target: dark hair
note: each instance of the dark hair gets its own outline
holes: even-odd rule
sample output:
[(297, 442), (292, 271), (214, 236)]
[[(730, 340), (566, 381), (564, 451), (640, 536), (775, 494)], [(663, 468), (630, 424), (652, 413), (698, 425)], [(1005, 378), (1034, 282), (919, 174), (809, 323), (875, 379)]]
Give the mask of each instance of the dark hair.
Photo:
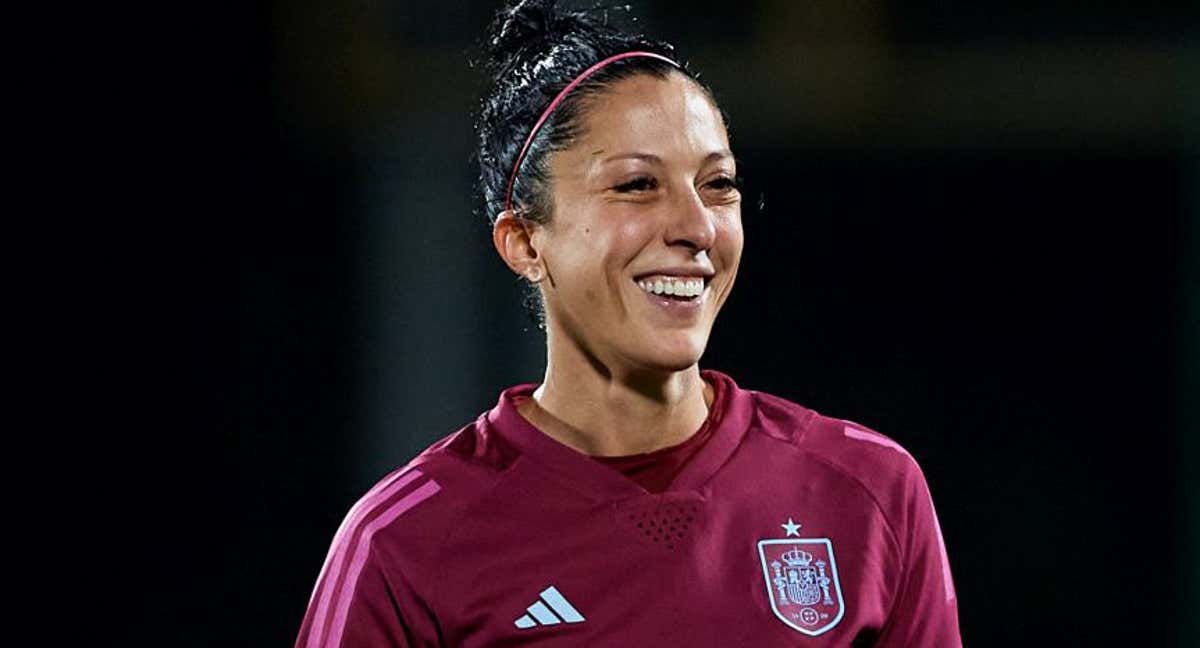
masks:
[[(567, 148), (580, 131), (580, 118), (586, 101), (621, 79), (643, 74), (665, 79), (675, 69), (689, 78), (711, 96), (711, 92), (686, 67), (670, 44), (623, 31), (612, 25), (610, 19), (628, 13), (628, 6), (577, 11), (558, 8), (556, 0), (524, 0), (500, 10), (491, 26), (483, 65), (494, 83), (482, 100), (475, 127), (479, 140), (480, 185), (485, 215), (493, 226), (497, 215), (505, 208), (507, 189), (514, 163), (535, 122), (557, 94), (588, 67), (609, 56), (633, 50), (653, 52), (681, 63), (682, 69), (652, 57), (636, 57), (616, 61), (595, 72), (573, 90), (542, 125), (521, 162), (512, 190), (513, 209), (519, 217), (543, 224), (549, 223), (554, 213), (549, 188), (548, 154)], [(538, 328), (545, 330), (544, 306), (537, 286), (528, 283), (524, 303)]]

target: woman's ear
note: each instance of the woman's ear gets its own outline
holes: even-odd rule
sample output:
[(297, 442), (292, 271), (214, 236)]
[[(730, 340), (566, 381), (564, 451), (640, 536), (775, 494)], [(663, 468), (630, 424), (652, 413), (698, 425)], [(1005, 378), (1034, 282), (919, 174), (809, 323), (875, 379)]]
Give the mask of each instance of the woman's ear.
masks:
[(516, 217), (509, 209), (498, 214), (493, 227), (493, 243), (498, 253), (509, 268), (536, 284), (543, 276), (540, 257), (534, 239), (535, 230), (539, 227), (536, 222)]

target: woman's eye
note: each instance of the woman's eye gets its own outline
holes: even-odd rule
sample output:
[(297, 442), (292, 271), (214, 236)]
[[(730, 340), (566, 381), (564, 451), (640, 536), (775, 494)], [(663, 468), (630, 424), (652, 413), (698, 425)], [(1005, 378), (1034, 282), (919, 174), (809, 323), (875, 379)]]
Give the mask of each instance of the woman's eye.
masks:
[(741, 177), (719, 176), (708, 183), (708, 187), (722, 191), (740, 190), (743, 184)]
[(614, 187), (614, 190), (620, 192), (627, 192), (646, 191), (651, 190), (657, 187), (657, 183), (653, 178), (646, 176), (642, 176), (618, 185)]

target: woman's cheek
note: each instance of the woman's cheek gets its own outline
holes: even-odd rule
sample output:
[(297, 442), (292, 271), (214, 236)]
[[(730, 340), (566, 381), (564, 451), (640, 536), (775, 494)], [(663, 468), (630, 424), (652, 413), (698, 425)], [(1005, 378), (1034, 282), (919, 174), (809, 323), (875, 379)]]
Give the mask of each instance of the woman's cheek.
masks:
[(622, 213), (619, 217), (618, 225), (615, 231), (615, 235), (618, 240), (614, 243), (625, 243), (636, 242), (643, 238), (648, 227), (649, 220), (645, 218), (640, 218), (635, 214)]

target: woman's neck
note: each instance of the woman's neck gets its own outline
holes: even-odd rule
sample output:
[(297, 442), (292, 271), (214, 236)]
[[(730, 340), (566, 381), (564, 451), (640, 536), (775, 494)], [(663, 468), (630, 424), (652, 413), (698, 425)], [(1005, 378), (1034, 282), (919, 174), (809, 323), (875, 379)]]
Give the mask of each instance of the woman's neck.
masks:
[(676, 372), (620, 371), (600, 367), (594, 362), (566, 362), (549, 354), (545, 379), (529, 400), (517, 406), (519, 413), (538, 429), (556, 440), (585, 454), (599, 456), (618, 456), (645, 453), (684, 442), (703, 425), (713, 398), (713, 388), (701, 378), (698, 365)]

